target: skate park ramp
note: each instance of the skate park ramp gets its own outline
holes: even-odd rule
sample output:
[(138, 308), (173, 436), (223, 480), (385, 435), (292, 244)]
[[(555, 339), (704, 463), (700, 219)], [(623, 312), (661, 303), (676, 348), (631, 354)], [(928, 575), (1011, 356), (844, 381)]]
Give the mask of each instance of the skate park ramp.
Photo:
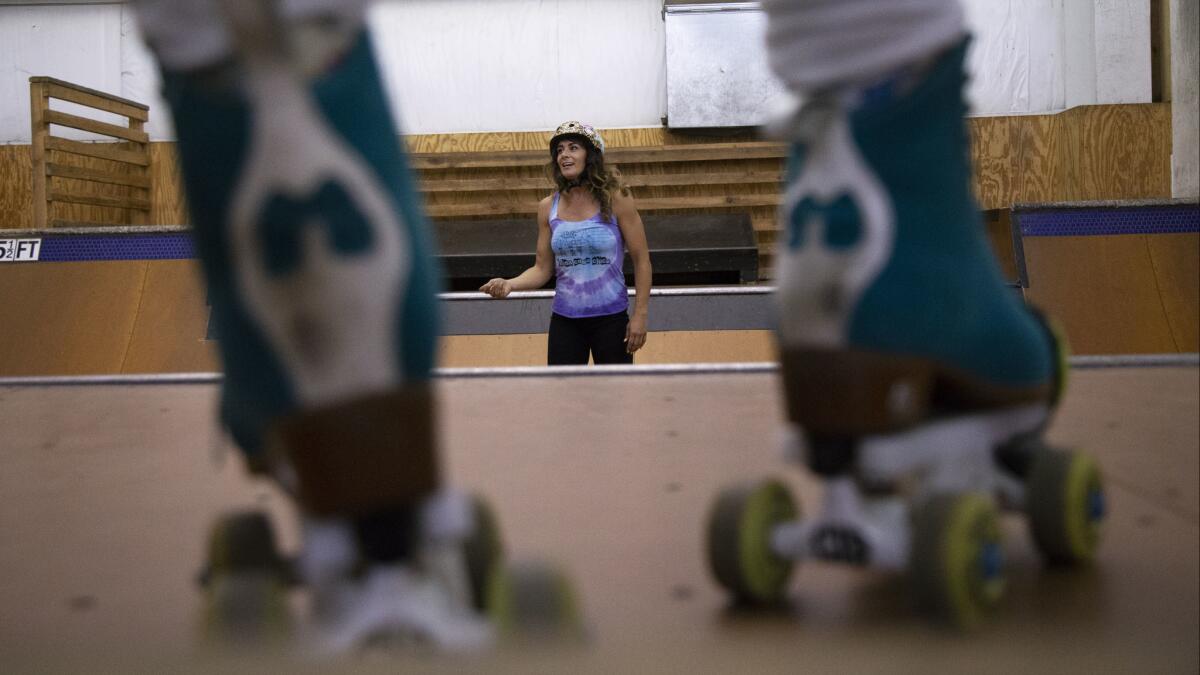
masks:
[(40, 375), (207, 372), (219, 370), (214, 343), (206, 339), (208, 311), (194, 263), (189, 260), (125, 260), (0, 265), (0, 278), (7, 325), (0, 333), (0, 373), (7, 375)]
[[(219, 371), (206, 297), (195, 267), (188, 230), (176, 227), (7, 232), (0, 241), (40, 241), (41, 256), (36, 262), (0, 263), (0, 305), (5, 320), (0, 330), (0, 376), (81, 375)], [(1155, 201), (1019, 205), (1012, 210), (1010, 246), (993, 238), (993, 247), (1011, 264), (1027, 299), (1063, 325), (1075, 353), (1084, 355), (1188, 353), (1200, 352), (1200, 210), (1195, 202)], [(778, 359), (769, 329), (772, 319), (760, 296), (745, 295), (741, 299), (760, 303), (753, 308), (694, 304), (696, 299), (676, 301), (657, 294), (652, 300), (650, 337), (637, 358), (638, 363), (771, 362)], [(539, 303), (489, 302), (476, 293), (469, 303), (443, 302), (448, 319), (439, 365), (443, 367), (537, 366), (545, 363), (548, 293)], [(455, 317), (454, 307), (472, 305), (466, 316), (489, 314), (487, 321), (463, 322)], [(728, 317), (749, 312), (758, 317), (752, 321), (728, 321)], [(663, 316), (673, 312), (682, 317), (660, 325)], [(768, 287), (729, 286), (733, 291)]]
[(570, 569), (590, 635), (584, 644), (454, 658), (418, 656), (307, 663), (291, 656), (229, 661), (200, 647), (196, 628), (202, 600), (194, 582), (209, 525), (227, 509), (258, 507), (271, 512), (286, 548), (297, 545), (295, 516), (277, 489), (250, 480), (213, 425), (216, 384), (211, 378), (192, 383), (0, 386), (0, 608), (0, 653), (6, 672), (393, 672), (407, 668), (421, 672), (888, 673), (1195, 673), (1200, 665), (1200, 439), (1200, 369), (1188, 367), (1077, 369), (1048, 437), (1053, 443), (1085, 450), (1097, 458), (1106, 476), (1109, 517), (1095, 566), (1074, 571), (1043, 567), (1020, 516), (1004, 519), (1010, 588), (998, 614), (976, 634), (955, 635), (935, 627), (914, 611), (905, 578), (810, 561), (796, 568), (786, 605), (758, 613), (731, 606), (711, 580), (704, 563), (704, 528), (709, 508), (721, 487), (774, 475), (787, 483), (808, 513), (817, 507), (821, 486), (808, 472), (782, 460), (776, 446), (781, 415), (780, 386), (774, 371), (666, 373), (580, 377), (539, 375), (442, 378), (437, 383), (442, 403), (442, 440), (449, 474), (456, 485), (485, 495), (497, 512), (509, 557), (546, 556)]
[(1020, 205), (1013, 208), (1014, 239), (1020, 275), (1028, 301), (1044, 309), (1065, 329), (1074, 352), (1084, 354), (1188, 353), (1200, 351), (1200, 210), (1195, 202), (1153, 201)]
[[(153, 374), (157, 372), (209, 372), (219, 370), (206, 301), (185, 228), (161, 227), (98, 231), (6, 232), (4, 241), (40, 240), (43, 256), (36, 262), (0, 263), (0, 304), (6, 319), (0, 330), (0, 376)], [(1195, 203), (1123, 203), (1030, 204), (1012, 210), (1012, 246), (995, 236), (993, 243), (1029, 299), (1062, 324), (1076, 354), (1190, 353), (1200, 351), (1200, 229)], [(654, 298), (650, 339), (636, 361), (643, 364), (775, 362), (776, 353), (769, 327), (769, 310), (758, 309), (755, 321), (726, 322), (726, 306), (699, 311), (684, 303), (674, 324), (661, 331), (653, 325), (672, 309), (660, 298)], [(460, 368), (545, 364), (547, 308), (508, 301), (491, 306), (474, 301), (473, 311), (498, 317), (487, 321), (509, 325), (503, 331), (475, 323), (455, 332), (453, 311), (438, 365)], [(703, 312), (715, 318), (710, 321), (694, 321)], [(1175, 220), (1164, 219), (1163, 210), (1173, 210)], [(523, 322), (500, 317), (506, 311)], [(770, 287), (730, 286), (737, 289)]]
[[(107, 375), (142, 373), (205, 372), (220, 371), (207, 300), (192, 254), (190, 236), (185, 228), (159, 227), (8, 232), (0, 242), (38, 242), (38, 260), (0, 264), (0, 301), (6, 319), (0, 330), (0, 376)], [(656, 311), (651, 318), (651, 340), (638, 357), (640, 363), (772, 361), (775, 357), (766, 290), (735, 286), (720, 294), (735, 304), (705, 303), (706, 293), (690, 293), (694, 298), (669, 299), (670, 289), (654, 289)], [(449, 294), (445, 303), (440, 366), (449, 367), (535, 366), (544, 364), (551, 291), (527, 293), (528, 300), (489, 301), (483, 294)], [(751, 291), (739, 296), (739, 287)]]

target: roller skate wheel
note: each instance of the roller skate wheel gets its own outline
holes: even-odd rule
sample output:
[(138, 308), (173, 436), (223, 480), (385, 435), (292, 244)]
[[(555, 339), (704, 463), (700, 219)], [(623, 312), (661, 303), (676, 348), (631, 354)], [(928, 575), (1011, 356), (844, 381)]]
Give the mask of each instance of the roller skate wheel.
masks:
[(473, 494), (471, 501), (474, 527), (470, 535), (463, 543), (463, 549), (471, 595), (472, 606), (479, 612), (485, 611), (489, 593), (489, 583), (497, 569), (503, 566), (504, 550), (500, 530), (494, 512), (483, 498)]
[(577, 640), (583, 638), (583, 629), (577, 599), (568, 576), (561, 570), (547, 563), (535, 561), (527, 561), (506, 566), (495, 565), (489, 584), (486, 613), (503, 640), (522, 643), (535, 642), (560, 642)]
[(1001, 600), (1006, 587), (1004, 554), (1001, 533), (995, 507), (988, 498), (975, 494), (936, 495), (923, 505), (916, 514), (911, 568), (918, 600), (939, 619), (960, 630), (969, 630), (978, 626)]
[(707, 537), (707, 550), (710, 569), (718, 583), (733, 595), (736, 601), (751, 604), (769, 604), (783, 600), (793, 568), (793, 562), (776, 554), (771, 547), (771, 535), (776, 526), (797, 519), (798, 509), (787, 487), (779, 481), (765, 480), (759, 482), (725, 490), (718, 498), (709, 517)]
[(1107, 507), (1100, 470), (1093, 459), (1081, 453), (1044, 448), (1035, 455), (1027, 483), (1026, 502), (1031, 533), (1039, 549), (1049, 563), (1070, 565), (1087, 563), (1093, 559), (1099, 543)]
[(248, 644), (268, 642), (280, 639), (289, 634), (292, 626), (287, 600), (289, 581), (285, 562), (278, 552), (273, 529), (265, 514), (257, 512), (243, 512), (222, 517), (213, 527), (209, 539), (208, 559), (203, 577), (205, 588), (205, 607), (203, 621), (203, 634), (211, 642)]

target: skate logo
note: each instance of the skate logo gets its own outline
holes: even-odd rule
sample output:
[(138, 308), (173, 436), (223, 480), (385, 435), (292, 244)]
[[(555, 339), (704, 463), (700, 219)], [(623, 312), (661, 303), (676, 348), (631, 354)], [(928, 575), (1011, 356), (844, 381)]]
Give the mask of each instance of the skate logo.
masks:
[(887, 265), (893, 250), (895, 215), (888, 193), (857, 148), (844, 113), (833, 115), (810, 144), (806, 165), (786, 191), (779, 212), (779, 222), (788, 231), (778, 267), (780, 314), (778, 332), (783, 345), (846, 346), (849, 342), (852, 316), (861, 298)]
[(850, 194), (844, 193), (830, 201), (822, 202), (809, 195), (804, 196), (796, 205), (791, 214), (788, 245), (790, 250), (795, 250), (805, 245), (805, 240), (809, 224), (815, 220), (824, 224), (824, 245), (830, 249), (841, 250), (852, 247), (861, 240), (863, 232), (863, 225), (861, 213)]
[(809, 546), (813, 553), (818, 557), (825, 560), (856, 564), (865, 564), (869, 558), (869, 548), (865, 540), (854, 530), (846, 527), (832, 526), (827, 525), (817, 529), (810, 535)]
[(288, 275), (301, 265), (303, 229), (310, 226), (320, 226), (325, 228), (330, 249), (344, 256), (354, 256), (370, 250), (373, 243), (373, 233), (371, 227), (343, 188), (334, 182), (326, 182), (306, 198), (296, 198), (278, 193), (271, 196), (264, 205), (259, 222), (266, 267), (269, 275), (279, 278)]
[(41, 239), (0, 239), (0, 262), (30, 262), (37, 261), (40, 256)]

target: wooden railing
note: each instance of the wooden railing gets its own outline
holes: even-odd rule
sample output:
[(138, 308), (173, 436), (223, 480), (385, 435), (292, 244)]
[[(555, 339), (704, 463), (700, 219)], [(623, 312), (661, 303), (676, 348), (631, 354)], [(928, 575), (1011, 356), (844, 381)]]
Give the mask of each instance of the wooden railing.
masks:
[[(113, 224), (145, 225), (151, 206), (149, 138), (144, 129), (149, 109), (147, 105), (53, 78), (37, 76), (30, 78), (32, 141), (31, 153), (32, 169), (33, 227), (40, 229), (64, 225)], [(120, 215), (105, 223), (84, 223), (56, 217), (56, 204), (79, 204), (105, 208), (104, 212), (124, 211), (124, 222), (119, 222)], [(127, 118), (127, 126), (122, 126), (49, 108), (52, 98)], [(114, 141), (94, 143), (78, 141), (52, 135), (51, 125), (71, 128), (110, 137)], [(90, 189), (83, 189), (89, 184), (97, 184)]]

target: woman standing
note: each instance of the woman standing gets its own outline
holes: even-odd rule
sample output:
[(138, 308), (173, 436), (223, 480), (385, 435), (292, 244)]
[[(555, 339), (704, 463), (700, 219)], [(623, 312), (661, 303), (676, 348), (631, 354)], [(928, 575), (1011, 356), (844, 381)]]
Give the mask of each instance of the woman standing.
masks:
[[(535, 264), (512, 279), (494, 278), (479, 289), (495, 298), (505, 298), (511, 291), (538, 289), (555, 274), (556, 290), (548, 337), (548, 365), (586, 365), (590, 355), (595, 364), (632, 364), (632, 354), (645, 344), (652, 269), (643, 224), (631, 197), (615, 171), (605, 168), (603, 139), (593, 127), (572, 120), (559, 126), (550, 141), (551, 161), (546, 169), (558, 189), (540, 202), (538, 212), (538, 236)], [(628, 296), (623, 269), (625, 247), (633, 262), (636, 294), (632, 313), (628, 311)]]

